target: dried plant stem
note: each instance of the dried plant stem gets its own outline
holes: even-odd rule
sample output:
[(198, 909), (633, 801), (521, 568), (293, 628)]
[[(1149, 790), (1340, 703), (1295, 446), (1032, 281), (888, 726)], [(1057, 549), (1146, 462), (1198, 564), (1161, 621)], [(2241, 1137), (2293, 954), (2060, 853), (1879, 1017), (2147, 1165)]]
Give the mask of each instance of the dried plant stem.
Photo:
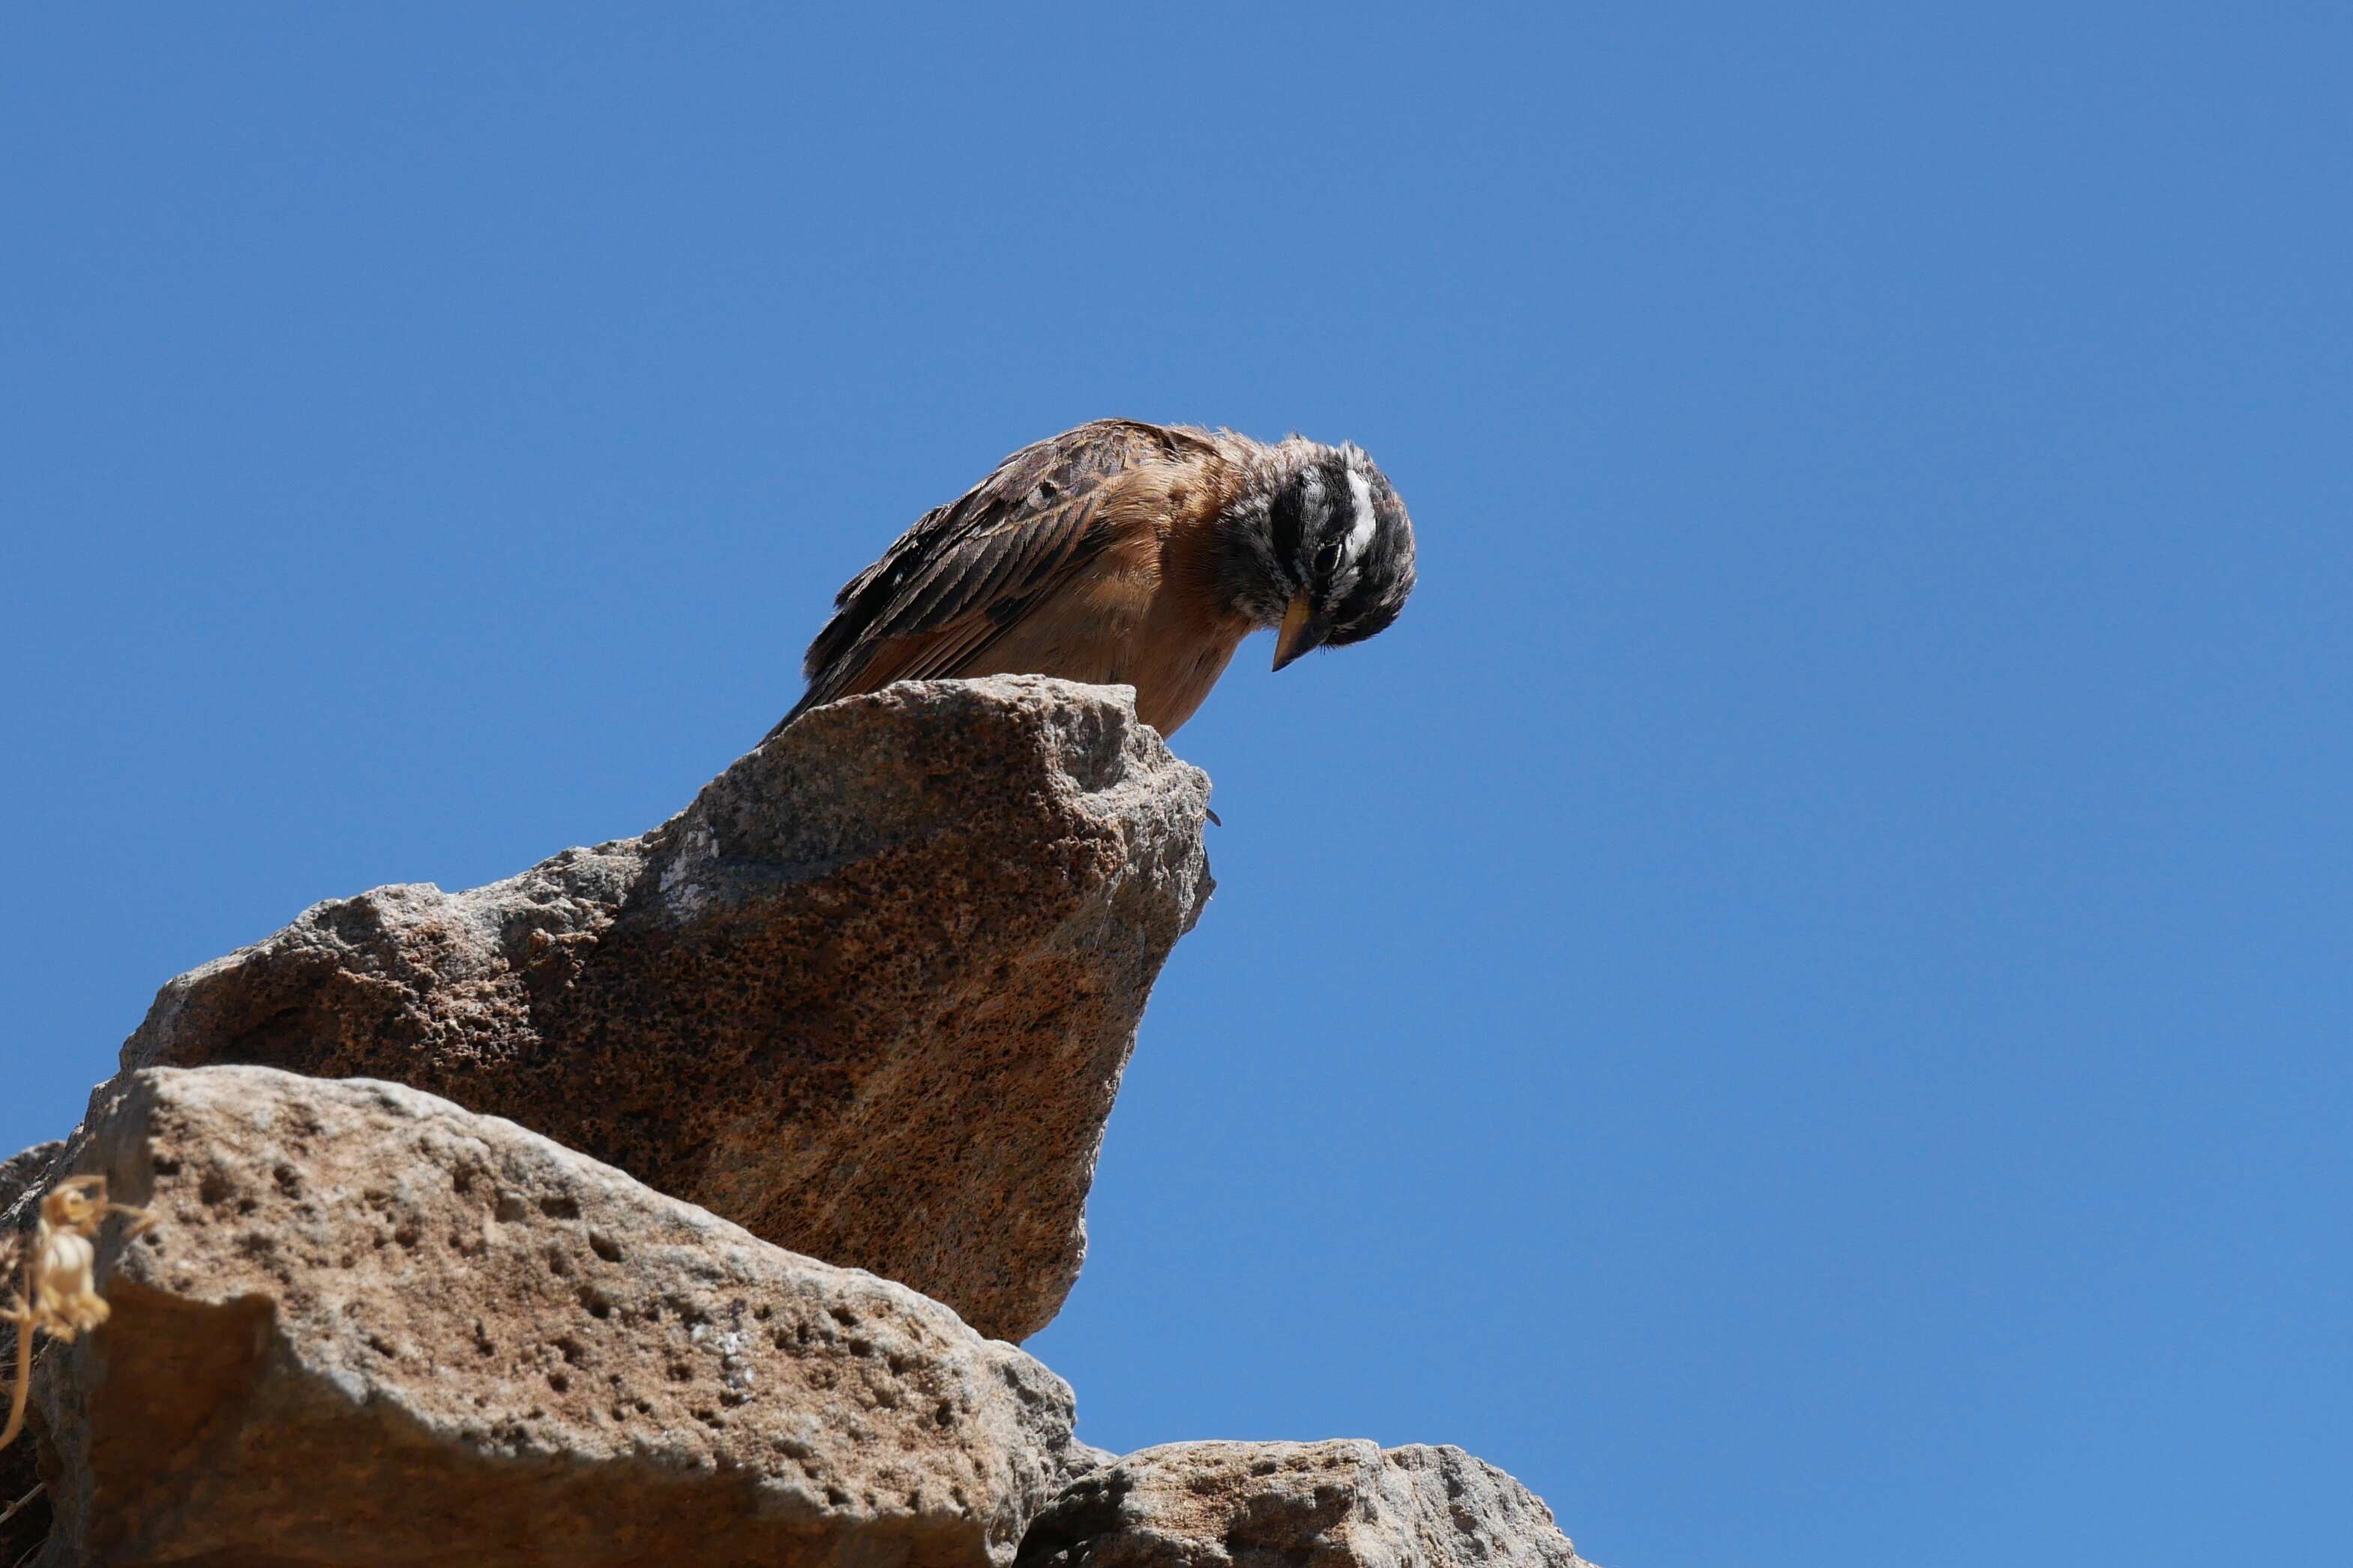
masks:
[(0, 1432), (0, 1447), (14, 1440), (23, 1428), (27, 1406), (35, 1333), (69, 1342), (103, 1325), (111, 1312), (94, 1282), (99, 1232), (109, 1214), (122, 1214), (133, 1219), (122, 1239), (140, 1235), (154, 1222), (144, 1210), (109, 1201), (103, 1175), (88, 1174), (63, 1179), (40, 1201), (39, 1220), (28, 1249), (20, 1235), (0, 1238), (0, 1257), (13, 1263), (21, 1251), (26, 1289), (0, 1310), (0, 1318), (14, 1324), (17, 1331), (16, 1367), (5, 1430)]
[(0, 1524), (4, 1524), (19, 1511), (37, 1499), (41, 1494), (45, 1483), (37, 1483), (29, 1491), (8, 1505), (5, 1510), (0, 1510)]
[(15, 1376), (11, 1394), (9, 1413), (5, 1430), (0, 1432), (0, 1447), (5, 1447), (16, 1437), (23, 1426), (28, 1400), (34, 1334), (34, 1324), (28, 1320), (16, 1323), (16, 1346)]

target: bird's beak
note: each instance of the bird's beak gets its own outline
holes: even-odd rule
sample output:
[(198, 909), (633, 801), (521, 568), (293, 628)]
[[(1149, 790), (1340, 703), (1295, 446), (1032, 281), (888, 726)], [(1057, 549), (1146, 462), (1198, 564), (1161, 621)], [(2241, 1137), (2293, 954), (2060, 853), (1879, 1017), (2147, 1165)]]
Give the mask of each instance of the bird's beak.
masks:
[(1278, 671), (1321, 643), (1327, 629), (1314, 614), (1307, 595), (1303, 592), (1291, 602), (1280, 626), (1272, 668)]

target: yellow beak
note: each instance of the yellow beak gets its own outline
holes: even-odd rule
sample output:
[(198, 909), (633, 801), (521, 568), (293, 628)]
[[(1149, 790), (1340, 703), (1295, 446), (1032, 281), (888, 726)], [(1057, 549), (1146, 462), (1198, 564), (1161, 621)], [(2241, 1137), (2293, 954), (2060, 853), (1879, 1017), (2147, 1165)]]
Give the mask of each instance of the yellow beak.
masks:
[(1280, 626), (1272, 668), (1279, 671), (1291, 662), (1320, 643), (1323, 630), (1316, 626), (1307, 595), (1303, 592), (1292, 600)]

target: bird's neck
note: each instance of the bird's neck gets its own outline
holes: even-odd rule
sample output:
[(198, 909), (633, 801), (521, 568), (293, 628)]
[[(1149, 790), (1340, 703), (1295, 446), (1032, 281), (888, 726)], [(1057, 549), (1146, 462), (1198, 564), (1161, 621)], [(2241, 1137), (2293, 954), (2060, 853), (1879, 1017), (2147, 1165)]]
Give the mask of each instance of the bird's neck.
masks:
[(1303, 455), (1287, 448), (1306, 444), (1294, 440), (1273, 447), (1259, 447), (1246, 462), (1236, 464), (1209, 534), (1212, 545), (1204, 564), (1212, 577), (1211, 595), (1222, 614), (1260, 626), (1280, 624), (1290, 592), (1274, 534), (1272, 517), (1276, 498), (1286, 486), (1295, 483)]

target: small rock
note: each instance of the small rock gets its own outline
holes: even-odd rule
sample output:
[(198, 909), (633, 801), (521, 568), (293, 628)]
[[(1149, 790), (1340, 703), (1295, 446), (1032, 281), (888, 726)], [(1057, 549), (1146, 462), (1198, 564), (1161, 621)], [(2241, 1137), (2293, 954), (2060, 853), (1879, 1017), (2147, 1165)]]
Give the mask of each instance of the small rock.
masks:
[(48, 1189), (50, 1174), (65, 1147), (63, 1141), (52, 1140), (26, 1149), (0, 1162), (0, 1234), (31, 1228), (37, 1218), (38, 1198)]
[(1385, 1451), (1366, 1439), (1309, 1443), (1193, 1442), (1145, 1449), (1080, 1477), (1032, 1524), (1019, 1549), (1018, 1568), (1245, 1568), (1262, 1563), (1314, 1564), (1315, 1568), (1587, 1568), (1542, 1501), (1508, 1475), (1454, 1447), (1405, 1447)]

